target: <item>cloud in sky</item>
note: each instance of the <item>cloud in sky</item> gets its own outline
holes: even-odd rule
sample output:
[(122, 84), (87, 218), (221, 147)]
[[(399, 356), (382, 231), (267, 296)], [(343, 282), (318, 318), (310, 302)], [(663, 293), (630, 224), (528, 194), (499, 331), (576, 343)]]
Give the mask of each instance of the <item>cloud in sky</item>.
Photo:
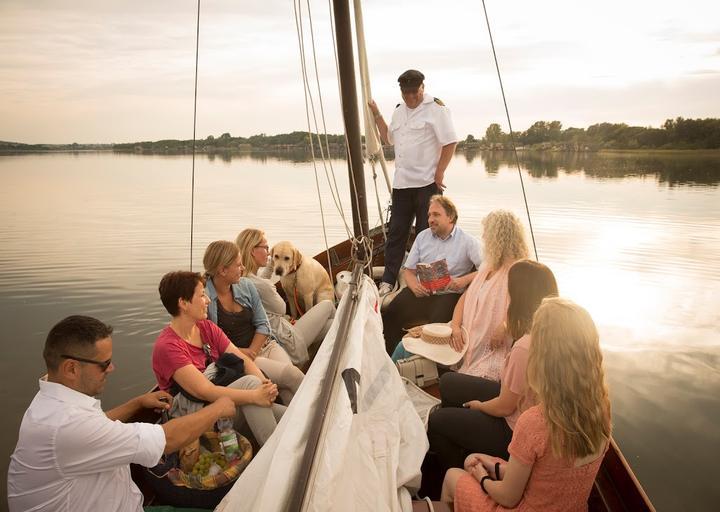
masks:
[[(115, 142), (191, 137), (196, 5), (192, 2), (153, 1), (99, 2), (89, 1), (3, 0), (0, 11), (0, 139), (27, 142)], [(720, 38), (715, 20), (720, 19), (720, 4), (711, 1), (691, 0), (685, 3), (609, 0), (600, 4), (558, 0), (549, 4), (525, 0), (514, 2), (486, 2), (515, 129), (523, 129), (538, 119), (560, 119), (565, 126), (583, 126), (602, 121), (658, 126), (667, 117), (720, 117)], [(202, 137), (229, 131), (235, 136), (306, 129), (298, 44), (292, 3), (283, 0), (234, 2), (228, 0), (202, 3), (198, 104), (198, 134)], [(505, 119), (481, 3), (467, 0), (444, 4), (430, 1), (366, 0), (363, 6), (374, 96), (387, 114), (399, 100), (395, 77), (411, 66), (425, 71), (428, 92), (442, 98), (451, 108), (459, 133), (481, 135), (488, 124)], [(311, 2), (321, 86), (330, 132), (340, 132), (341, 123), (327, 1)], [(310, 38), (306, 35), (306, 58), (310, 58)]]

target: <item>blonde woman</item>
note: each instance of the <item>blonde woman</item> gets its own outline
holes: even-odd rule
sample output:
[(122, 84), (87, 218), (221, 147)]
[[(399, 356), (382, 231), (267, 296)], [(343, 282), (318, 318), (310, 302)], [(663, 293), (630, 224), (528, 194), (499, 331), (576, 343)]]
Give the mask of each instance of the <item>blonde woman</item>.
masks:
[[(322, 340), (330, 328), (335, 311), (335, 305), (329, 300), (321, 301), (305, 313), (293, 325), (286, 313), (286, 303), (279, 294), (275, 286), (269, 279), (271, 270), (267, 264), (269, 246), (264, 232), (258, 229), (249, 228), (240, 232), (235, 242), (239, 248), (241, 261), (245, 268), (248, 279), (255, 285), (269, 319), (273, 332), (287, 352), (293, 362), (298, 365), (303, 365), (309, 361), (308, 349), (316, 343)], [(264, 271), (262, 277), (258, 275), (260, 269)]]
[(287, 405), (299, 387), (304, 377), (303, 373), (293, 365), (288, 355), (280, 345), (272, 339), (269, 321), (255, 286), (249, 279), (243, 277), (244, 270), (237, 245), (229, 241), (215, 241), (208, 246), (203, 259), (203, 263), (206, 273), (206, 289), (210, 302), (208, 308), (208, 319), (218, 325), (236, 346), (256, 363), (259, 368), (278, 386), (281, 399)]
[[(453, 330), (452, 345), (459, 351), (466, 341), (469, 345), (458, 372), (498, 381), (507, 355), (511, 347), (512, 337), (508, 334), (504, 324), (509, 304), (508, 285), (508, 273), (513, 264), (528, 257), (528, 250), (523, 226), (516, 215), (506, 210), (494, 210), (482, 220), (483, 230), (484, 260), (468, 289), (462, 295), (455, 307), (451, 323)], [(461, 333), (461, 326), (467, 330), (470, 338), (465, 341)]]
[(482, 454), (472, 454), (465, 459), (464, 470), (455, 468), (448, 471), (445, 478), (441, 499), (454, 502), (455, 512), (503, 510), (507, 509), (555, 511), (587, 510), (587, 500), (611, 436), (611, 413), (597, 330), (589, 314), (581, 307), (565, 299), (547, 298), (536, 312), (531, 333), (532, 341), (528, 363), (528, 384), (537, 395), (539, 403), (522, 414), (517, 423), (509, 449), (509, 462)]

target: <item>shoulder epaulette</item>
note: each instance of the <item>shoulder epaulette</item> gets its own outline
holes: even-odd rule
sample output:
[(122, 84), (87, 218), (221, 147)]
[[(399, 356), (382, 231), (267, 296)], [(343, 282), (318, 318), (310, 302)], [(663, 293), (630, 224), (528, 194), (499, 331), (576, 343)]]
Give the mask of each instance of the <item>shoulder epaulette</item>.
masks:
[(437, 104), (441, 106), (445, 106), (445, 104), (438, 98), (434, 98), (434, 102)]
[(398, 103), (396, 106), (396, 108), (400, 107), (401, 105), (401, 103)]

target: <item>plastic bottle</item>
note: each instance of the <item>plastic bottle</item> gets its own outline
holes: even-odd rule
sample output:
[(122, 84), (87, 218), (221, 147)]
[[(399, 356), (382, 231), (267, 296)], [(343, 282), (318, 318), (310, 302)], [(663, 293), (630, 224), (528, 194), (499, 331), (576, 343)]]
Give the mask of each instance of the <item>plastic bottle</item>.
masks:
[(233, 428), (233, 420), (230, 418), (220, 418), (217, 422), (218, 435), (220, 446), (224, 454), (227, 461), (231, 461), (239, 455), (239, 446), (237, 436)]

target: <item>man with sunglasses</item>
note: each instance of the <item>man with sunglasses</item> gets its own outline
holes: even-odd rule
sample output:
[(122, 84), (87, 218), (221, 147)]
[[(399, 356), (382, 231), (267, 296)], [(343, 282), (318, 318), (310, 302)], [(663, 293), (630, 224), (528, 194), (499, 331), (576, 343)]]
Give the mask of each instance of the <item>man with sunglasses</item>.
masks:
[(48, 334), (43, 354), (47, 367), (47, 379), (39, 382), (40, 388), (23, 418), (16, 448), (12, 456), (8, 472), (8, 502), (10, 511), (80, 511), (85, 510), (122, 511), (142, 511), (143, 495), (131, 480), (129, 464), (134, 463), (149, 467), (156, 465), (163, 454), (176, 451), (198, 437), (222, 417), (235, 416), (235, 406), (230, 399), (223, 397), (196, 413), (160, 425), (141, 423), (123, 423), (143, 409), (168, 409), (171, 396), (164, 392), (148, 393), (106, 412), (102, 410), (96, 397), (103, 391), (109, 374), (113, 373), (111, 327), (91, 317), (71, 316), (56, 324)]
[(388, 294), (394, 289), (403, 260), (411, 227), (414, 219), (417, 234), (428, 228), (428, 210), (430, 197), (436, 194), (442, 194), (445, 188), (444, 177), (446, 169), (454, 153), (458, 139), (453, 126), (449, 109), (439, 99), (424, 94), (424, 75), (419, 71), (411, 69), (401, 74), (398, 79), (403, 103), (398, 104), (393, 113), (391, 123), (387, 125), (374, 100), (369, 102), (382, 142), (393, 145), (395, 150), (395, 169), (393, 183), (391, 213), (388, 237), (385, 249), (385, 268), (379, 290), (381, 296)]

